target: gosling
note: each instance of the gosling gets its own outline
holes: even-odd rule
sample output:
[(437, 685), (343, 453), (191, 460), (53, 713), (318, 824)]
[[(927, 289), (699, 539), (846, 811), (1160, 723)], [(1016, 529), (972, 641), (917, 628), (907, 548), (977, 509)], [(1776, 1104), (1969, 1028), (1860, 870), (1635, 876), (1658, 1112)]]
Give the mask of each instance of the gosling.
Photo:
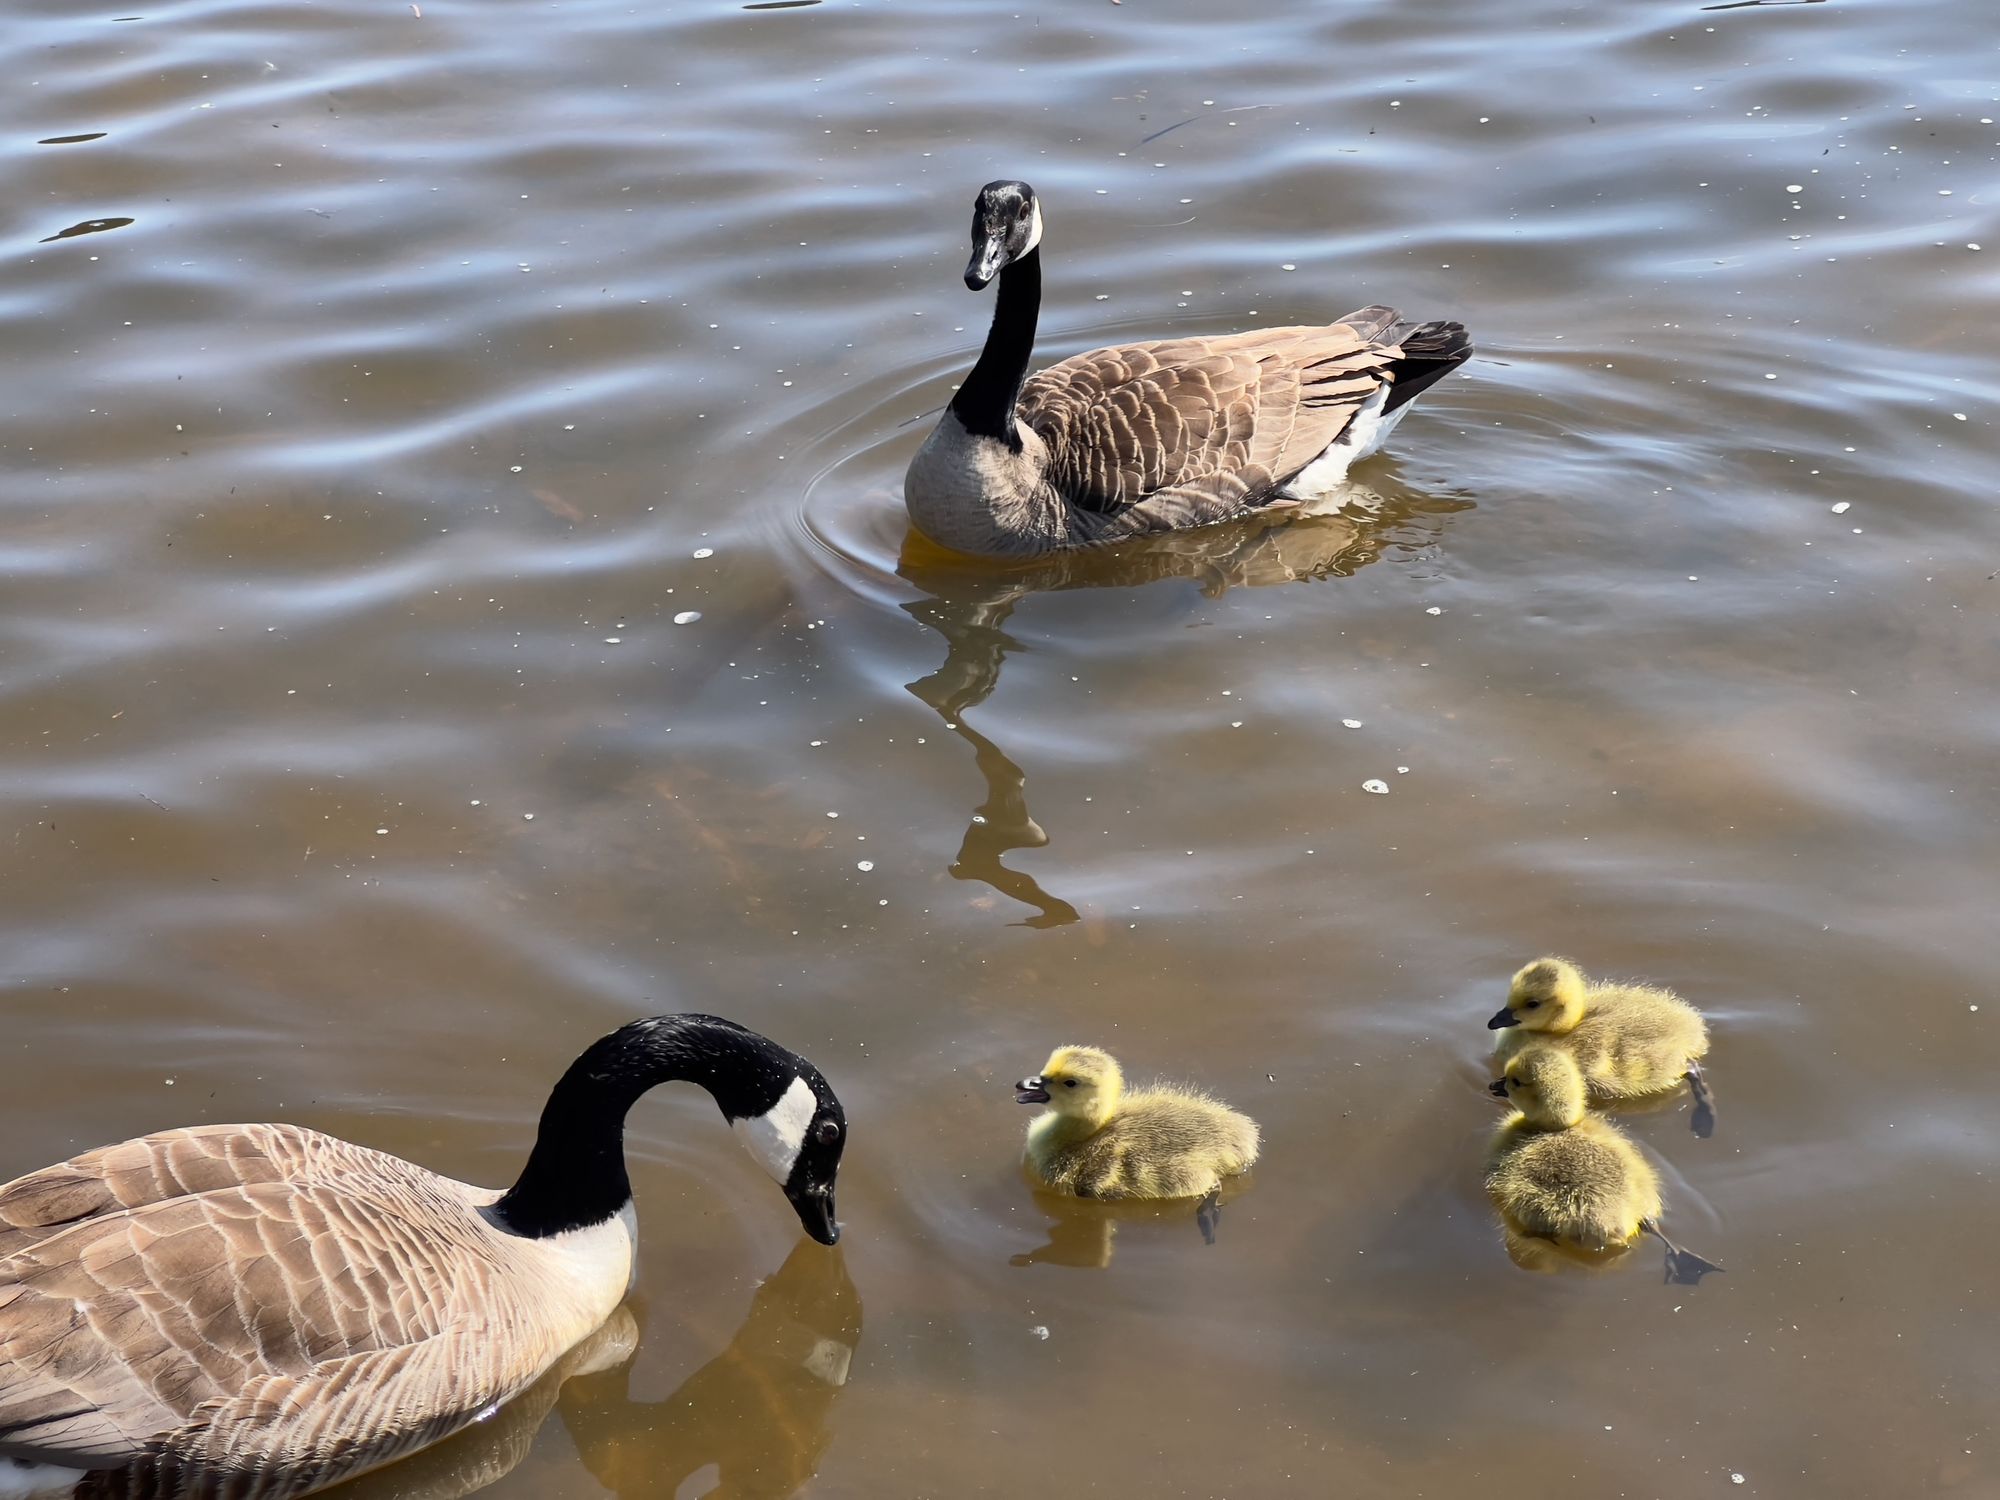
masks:
[[(1507, 1004), (1488, 1023), (1489, 1029), (1520, 1028), (1496, 1040), (1496, 1070), (1531, 1044), (1545, 1042), (1562, 1047), (1581, 1068), (1590, 1100), (1600, 1103), (1662, 1093), (1688, 1082), (1694, 1102), (1691, 1124), (1695, 1136), (1708, 1139), (1715, 1129), (1714, 1100), (1699, 1061), (1710, 1045), (1702, 1013), (1668, 990), (1644, 985), (1589, 982), (1573, 962), (1546, 956), (1523, 967), (1513, 977)], [(1490, 1087), (1495, 1097), (1507, 1097), (1498, 1078)]]
[(1624, 1248), (1644, 1232), (1658, 1238), (1666, 1248), (1665, 1271), (1667, 1281), (1695, 1285), (1703, 1275), (1723, 1268), (1674, 1244), (1659, 1226), (1662, 1206), (1657, 1174), (1635, 1145), (1612, 1124), (1586, 1113), (1585, 1078), (1570, 1053), (1549, 1044), (1526, 1049), (1508, 1062), (1499, 1086), (1516, 1110), (1501, 1127), (1489, 1151), (1486, 1187), (1507, 1226), (1517, 1232), (1594, 1252)]
[(1016, 1083), (1016, 1102), (1050, 1106), (1028, 1125), (1024, 1161), (1041, 1183), (1054, 1191), (1086, 1199), (1202, 1199), (1196, 1214), (1206, 1240), (1213, 1243), (1222, 1180), (1244, 1172), (1258, 1157), (1259, 1133), (1255, 1122), (1200, 1091), (1169, 1084), (1127, 1093), (1121, 1068), (1108, 1053), (1092, 1047), (1064, 1046), (1053, 1052), (1042, 1072)]

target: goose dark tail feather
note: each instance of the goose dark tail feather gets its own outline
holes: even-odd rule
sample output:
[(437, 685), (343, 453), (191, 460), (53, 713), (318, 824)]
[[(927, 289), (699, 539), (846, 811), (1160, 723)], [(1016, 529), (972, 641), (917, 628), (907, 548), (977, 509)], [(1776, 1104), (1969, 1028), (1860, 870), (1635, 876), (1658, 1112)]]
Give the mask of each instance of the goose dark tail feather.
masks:
[(1435, 321), (1418, 324), (1402, 324), (1391, 330), (1392, 338), (1402, 346), (1403, 356), (1392, 364), (1393, 385), (1384, 408), (1384, 416), (1396, 411), (1469, 359), (1474, 349), (1465, 326), (1455, 321)]
[(1408, 322), (1392, 307), (1378, 304), (1362, 308), (1338, 320), (1372, 343), (1401, 345), (1402, 357), (1390, 364), (1393, 385), (1383, 411), (1385, 416), (1407, 403), (1470, 357), (1473, 347), (1464, 325), (1453, 321)]

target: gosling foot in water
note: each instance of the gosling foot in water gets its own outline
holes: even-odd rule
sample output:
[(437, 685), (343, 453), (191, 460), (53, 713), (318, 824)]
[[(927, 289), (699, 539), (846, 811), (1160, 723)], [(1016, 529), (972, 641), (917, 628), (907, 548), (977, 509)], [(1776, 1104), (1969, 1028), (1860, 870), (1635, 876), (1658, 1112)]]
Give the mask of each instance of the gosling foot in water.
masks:
[(1655, 1222), (1648, 1220), (1641, 1224), (1641, 1230), (1658, 1238), (1665, 1247), (1664, 1280), (1669, 1284), (1698, 1285), (1705, 1274), (1723, 1272), (1724, 1268), (1690, 1251), (1678, 1246), (1670, 1240)]
[(1216, 1230), (1219, 1225), (1222, 1207), (1218, 1189), (1213, 1189), (1197, 1203), (1196, 1220), (1206, 1244), (1213, 1245), (1216, 1241)]
[(1691, 1121), (1691, 1127), (1696, 1137), (1705, 1139), (1712, 1136), (1716, 1123), (1713, 1096), (1699, 1062), (1690, 1060), (1686, 1076), (1693, 1096), (1694, 1106)]

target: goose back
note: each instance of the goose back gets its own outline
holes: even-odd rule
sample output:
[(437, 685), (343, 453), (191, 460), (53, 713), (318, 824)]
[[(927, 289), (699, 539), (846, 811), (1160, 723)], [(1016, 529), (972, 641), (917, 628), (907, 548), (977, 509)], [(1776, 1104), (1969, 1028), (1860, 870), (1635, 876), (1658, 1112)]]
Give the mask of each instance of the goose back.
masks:
[(249, 1125), (172, 1130), (91, 1152), (0, 1186), (0, 1456), (91, 1470), (77, 1494), (110, 1497), (209, 1491), (254, 1500), (304, 1493), (428, 1445), (524, 1388), (614, 1311), (629, 1285), (633, 1237), (625, 1220), (536, 1241), (499, 1232), (478, 1211), (500, 1195), (297, 1126)]

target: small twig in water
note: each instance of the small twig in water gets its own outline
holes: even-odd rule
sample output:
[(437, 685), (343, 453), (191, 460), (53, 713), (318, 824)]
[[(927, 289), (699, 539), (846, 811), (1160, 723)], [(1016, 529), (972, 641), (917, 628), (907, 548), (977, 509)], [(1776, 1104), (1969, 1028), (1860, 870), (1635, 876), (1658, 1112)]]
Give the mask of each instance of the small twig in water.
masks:
[(1823, 0), (1728, 0), (1728, 3), (1708, 5), (1699, 8), (1704, 11), (1720, 11), (1755, 7), (1789, 5), (1798, 5), (1823, 3)]
[(1178, 122), (1142, 138), (1139, 144), (1147, 144), (1176, 129), (1207, 117), (1211, 114), (1230, 114), (1258, 110), (1271, 107), (1261, 104), (1207, 112)]

